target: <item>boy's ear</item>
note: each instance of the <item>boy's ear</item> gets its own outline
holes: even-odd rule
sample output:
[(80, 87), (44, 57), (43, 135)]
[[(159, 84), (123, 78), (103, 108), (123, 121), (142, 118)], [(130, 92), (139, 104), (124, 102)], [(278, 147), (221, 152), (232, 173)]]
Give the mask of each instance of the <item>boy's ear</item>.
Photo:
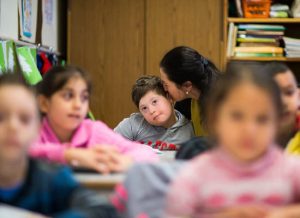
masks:
[(49, 100), (43, 95), (38, 95), (38, 102), (39, 108), (42, 113), (46, 113), (48, 112), (49, 104)]
[(190, 92), (192, 90), (193, 86), (192, 82), (191, 81), (187, 81), (182, 84), (182, 88), (184, 92)]

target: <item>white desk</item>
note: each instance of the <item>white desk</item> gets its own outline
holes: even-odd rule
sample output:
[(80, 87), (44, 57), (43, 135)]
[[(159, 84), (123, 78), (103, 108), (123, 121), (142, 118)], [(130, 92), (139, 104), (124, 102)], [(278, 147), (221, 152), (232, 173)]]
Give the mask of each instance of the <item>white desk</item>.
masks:
[(4, 204), (0, 204), (0, 217), (3, 218), (23, 218), (46, 218), (46, 216), (39, 214), (23, 209), (8, 205)]
[(176, 151), (162, 151), (162, 152), (158, 154), (160, 159), (160, 161), (164, 162), (168, 161), (166, 162), (170, 162), (174, 161), (176, 153)]

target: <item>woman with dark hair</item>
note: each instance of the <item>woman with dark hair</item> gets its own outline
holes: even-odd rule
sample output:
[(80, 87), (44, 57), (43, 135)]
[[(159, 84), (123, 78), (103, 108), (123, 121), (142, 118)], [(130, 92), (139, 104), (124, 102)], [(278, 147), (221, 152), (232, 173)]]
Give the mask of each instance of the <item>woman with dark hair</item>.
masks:
[(198, 136), (202, 136), (206, 134), (202, 126), (202, 122), (205, 118), (201, 116), (203, 109), (205, 99), (214, 82), (219, 76), (219, 71), (213, 63), (200, 54), (195, 50), (189, 47), (183, 46), (178, 46), (166, 53), (160, 63), (160, 70), (161, 78), (163, 81), (165, 90), (169, 93), (173, 100), (179, 102), (187, 99), (191, 99), (191, 104), (186, 106), (189, 108), (180, 109), (182, 113), (192, 120), (194, 126), (195, 134)]

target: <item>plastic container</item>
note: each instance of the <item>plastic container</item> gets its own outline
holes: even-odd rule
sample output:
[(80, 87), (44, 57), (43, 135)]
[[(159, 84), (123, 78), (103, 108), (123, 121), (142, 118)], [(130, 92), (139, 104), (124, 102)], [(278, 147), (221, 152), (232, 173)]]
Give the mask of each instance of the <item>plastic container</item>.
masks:
[(243, 9), (245, 18), (268, 18), (270, 13), (271, 1), (272, 0), (243, 0)]

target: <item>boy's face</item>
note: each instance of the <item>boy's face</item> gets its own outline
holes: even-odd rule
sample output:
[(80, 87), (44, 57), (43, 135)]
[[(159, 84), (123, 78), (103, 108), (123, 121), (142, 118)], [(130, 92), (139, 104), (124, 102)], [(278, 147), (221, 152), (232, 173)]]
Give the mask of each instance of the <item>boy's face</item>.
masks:
[(38, 134), (39, 128), (39, 119), (37, 106), (35, 96), (23, 87), (16, 85), (5, 85), (0, 88), (0, 161), (7, 162), (18, 162), (24, 158), (27, 154), (28, 146), (32, 144), (36, 138)]
[(152, 125), (157, 126), (162, 126), (167, 128), (170, 127), (170, 121), (172, 120), (172, 116), (174, 116), (174, 110), (172, 105), (171, 100), (159, 94), (158, 94), (154, 91), (150, 91), (140, 99), (139, 106), (139, 110), (146, 120), (146, 121)]
[(281, 96), (284, 106), (284, 111), (283, 118), (281, 124), (281, 129), (285, 129), (291, 131), (295, 128), (296, 121), (296, 117), (300, 101), (299, 100), (299, 91), (297, 87), (297, 83), (295, 78), (292, 72), (290, 71), (286, 71), (288, 72), (284, 72), (277, 74), (274, 78), (275, 80), (279, 86), (281, 91)]

